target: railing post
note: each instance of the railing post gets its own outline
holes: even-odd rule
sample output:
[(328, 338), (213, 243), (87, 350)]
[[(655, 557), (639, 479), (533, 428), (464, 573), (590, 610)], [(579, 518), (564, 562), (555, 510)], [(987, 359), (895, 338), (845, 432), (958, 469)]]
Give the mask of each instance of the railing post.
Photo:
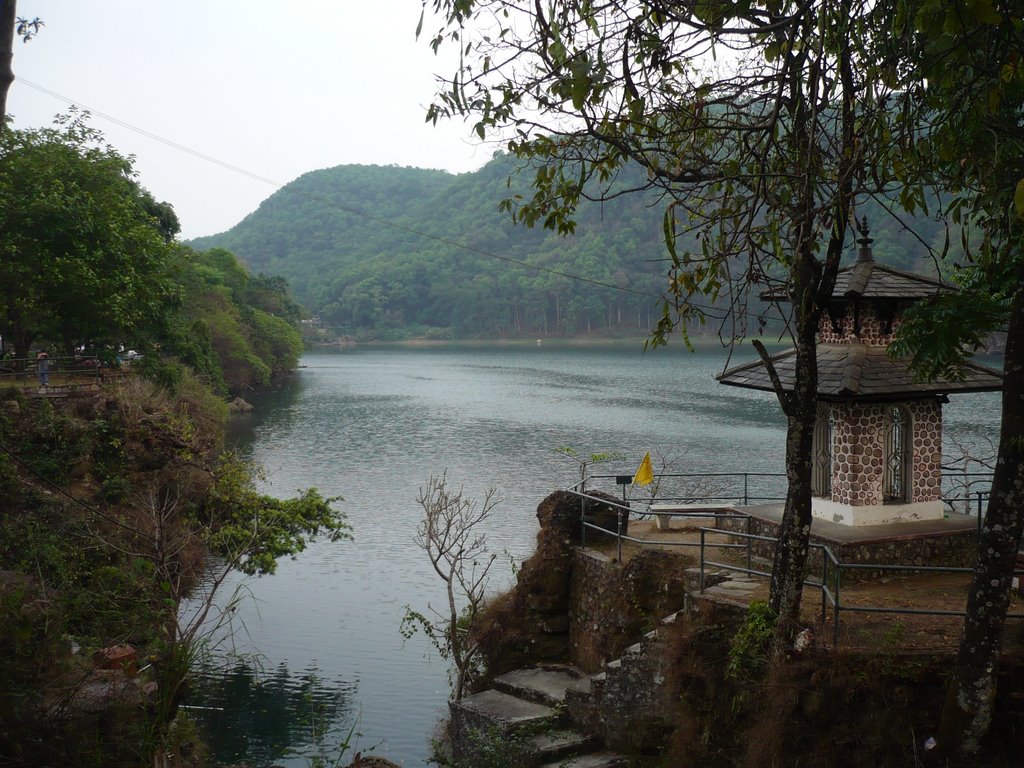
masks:
[(586, 526), (585, 513), (586, 501), (581, 495), (580, 502), (581, 538), (581, 547), (586, 547)]
[(617, 561), (620, 565), (622, 561), (622, 537), (621, 539), (622, 516), (623, 510), (619, 509), (617, 515), (617, 530), (616, 534), (617, 546)]
[(700, 533), (700, 583), (699, 581), (700, 592), (703, 592), (705, 578), (704, 574), (705, 562), (705, 529), (701, 526)]
[(841, 564), (837, 563), (836, 567), (835, 590), (834, 621), (834, 628), (833, 649), (838, 651), (841, 602), (840, 590), (841, 586)]
[(977, 495), (977, 534), (979, 541), (982, 534), (982, 492), (978, 490)]
[(830, 558), (826, 556), (826, 551), (822, 549), (821, 557), (822, 555), (821, 596), (821, 617), (820, 622), (822, 629), (824, 629), (827, 616), (826, 603), (826, 593), (827, 585), (828, 565)]
[(747, 569), (748, 571), (752, 570), (752, 540), (751, 536), (752, 518), (748, 515), (746, 519), (746, 532), (747, 536), (746, 540), (747, 544), (746, 549), (746, 557)]
[(748, 474), (743, 472), (744, 486), (744, 506), (749, 506), (748, 483)]

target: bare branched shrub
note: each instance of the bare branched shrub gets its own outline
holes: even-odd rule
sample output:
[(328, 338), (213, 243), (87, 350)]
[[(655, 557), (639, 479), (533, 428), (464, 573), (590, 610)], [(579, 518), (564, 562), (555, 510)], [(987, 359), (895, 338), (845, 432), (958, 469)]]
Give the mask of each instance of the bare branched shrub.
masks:
[(480, 647), (470, 630), (485, 604), (485, 593), (488, 575), (497, 555), (488, 553), (485, 536), (479, 529), (500, 501), (494, 488), (488, 489), (481, 504), (465, 496), (462, 487), (455, 491), (449, 488), (445, 472), (439, 477), (431, 477), (426, 486), (420, 488), (417, 499), (424, 513), (415, 538), (417, 545), (426, 552), (434, 570), (446, 586), (446, 607), (439, 611), (428, 605), (429, 616), (407, 607), (401, 630), (407, 638), (422, 630), (444, 659), (451, 662), (452, 699), (460, 700), (475, 674), (479, 657)]
[(955, 511), (960, 504), (960, 510), (965, 514), (973, 514), (978, 511), (972, 508), (972, 497), (979, 493), (987, 493), (991, 486), (991, 478), (995, 468), (997, 453), (996, 445), (990, 437), (982, 436), (979, 443), (972, 444), (960, 440), (948, 433), (943, 436), (947, 444), (947, 458), (942, 467), (944, 476), (943, 498)]

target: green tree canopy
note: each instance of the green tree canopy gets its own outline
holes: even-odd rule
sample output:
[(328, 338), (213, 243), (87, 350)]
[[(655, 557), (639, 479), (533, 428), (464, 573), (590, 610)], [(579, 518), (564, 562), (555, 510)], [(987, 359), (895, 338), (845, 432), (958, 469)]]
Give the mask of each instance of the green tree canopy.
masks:
[(131, 342), (142, 327), (178, 299), (165, 271), (170, 250), (167, 240), (177, 232), (177, 220), (166, 206), (160, 206), (136, 182), (131, 160), (104, 143), (99, 133), (87, 126), (81, 114), (59, 117), (54, 128), (35, 130), (6, 130), (0, 138), (0, 267), (0, 331), (19, 357), (27, 356), (34, 340), (59, 341), (69, 353), (77, 344), (89, 342)]
[[(255, 276), (227, 250), (216, 248), (203, 252), (176, 244), (169, 268), (181, 301), (166, 312), (149, 340), (160, 345), (148, 347), (154, 358), (143, 363), (158, 368), (157, 354), (174, 357), (205, 377), (213, 389), (221, 393), (236, 393), (248, 388), (268, 383), (272, 376), (295, 368), (302, 351), (301, 335), (298, 329), (301, 310), (290, 298), (286, 281), (278, 277)], [(163, 368), (158, 373), (172, 375), (169, 369)]]
[(891, 71), (902, 76), (901, 112), (914, 130), (903, 145), (902, 168), (909, 186), (938, 185), (952, 193), (945, 214), (964, 226), (961, 255), (949, 268), (963, 289), (959, 294), (940, 297), (916, 307), (901, 330), (896, 352), (913, 355), (919, 371), (926, 377), (955, 371), (988, 332), (1005, 327), (1004, 382), (998, 457), (982, 528), (957, 659), (938, 734), (938, 747), (943, 756), (981, 750), (996, 706), (996, 683), (1012, 581), (1024, 525), (1021, 493), (1024, 488), (1024, 163), (1024, 13), (1018, 0), (905, 0), (892, 3), (892, 37), (879, 39), (880, 56), (892, 62)]
[[(285, 277), (304, 306), (337, 332), (364, 338), (436, 334), (461, 337), (516, 337), (561, 336), (579, 333), (643, 336), (653, 327), (671, 262), (664, 245), (663, 203), (657, 190), (625, 195), (616, 193), (644, 184), (648, 175), (635, 162), (624, 165), (604, 202), (582, 201), (576, 213), (577, 231), (573, 236), (517, 226), (498, 208), (504, 198), (529, 195), (530, 167), (502, 152), (480, 170), (458, 175), (420, 169), (347, 165), (308, 173), (278, 191), (229, 231), (190, 242), (197, 250), (224, 248), (235, 254), (255, 273), (246, 289), (251, 303), (283, 317), (287, 309), (263, 307), (252, 294), (259, 289), (259, 272)], [(897, 268), (926, 272), (935, 268), (916, 236), (941, 248), (944, 227), (922, 215), (912, 218), (913, 233), (886, 212), (884, 202), (860, 201), (857, 213), (869, 216), (876, 257)], [(695, 236), (680, 233), (675, 241), (678, 252), (698, 252), (701, 245)], [(721, 316), (728, 304), (704, 299)], [(758, 313), (765, 305), (752, 296), (750, 312)], [(601, 185), (591, 182), (589, 195), (601, 196)], [(568, 311), (571, 306), (592, 308), (584, 315)], [(707, 324), (708, 334), (719, 329), (715, 323)]]

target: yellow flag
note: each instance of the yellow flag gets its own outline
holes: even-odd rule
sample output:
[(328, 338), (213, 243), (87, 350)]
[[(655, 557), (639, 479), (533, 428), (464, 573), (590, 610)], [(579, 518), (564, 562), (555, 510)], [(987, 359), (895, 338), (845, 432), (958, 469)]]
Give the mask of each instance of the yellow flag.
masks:
[(633, 478), (633, 484), (638, 485), (646, 485), (652, 483), (654, 478), (651, 461), (650, 453), (647, 452)]

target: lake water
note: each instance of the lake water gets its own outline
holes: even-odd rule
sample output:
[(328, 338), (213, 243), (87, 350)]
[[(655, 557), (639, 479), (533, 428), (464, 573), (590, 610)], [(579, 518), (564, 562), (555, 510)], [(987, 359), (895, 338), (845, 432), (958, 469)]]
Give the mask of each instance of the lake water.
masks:
[[(254, 399), (257, 411), (234, 420), (230, 437), (244, 455), (262, 464), (267, 471), (266, 492), (285, 497), (308, 485), (345, 499), (340, 504), (353, 528), (354, 542), (316, 542), (295, 560), (281, 562), (276, 575), (249, 581), (232, 642), (249, 657), (205, 672), (191, 704), (214, 709), (196, 710), (220, 761), (304, 767), (315, 754), (331, 757), (351, 730), (354, 745), (410, 766), (423, 764), (436, 721), (446, 712), (447, 670), (420, 635), (404, 641), (399, 629), (406, 605), (422, 612), (444, 602), (443, 587), (413, 539), (422, 511), (414, 499), (429, 477), (446, 471), (450, 485), (464, 485), (466, 494), (477, 499), (493, 486), (503, 499), (486, 531), (490, 549), (520, 561), (531, 553), (536, 530), (535, 506), (551, 491), (568, 486), (578, 477), (577, 467), (554, 449), (569, 445), (582, 453), (619, 452), (624, 459), (601, 467), (601, 472), (633, 473), (645, 451), (660, 448), (676, 457), (676, 472), (783, 471), (784, 423), (773, 395), (720, 386), (713, 380), (726, 360), (721, 349), (641, 351), (639, 347), (544, 346), (355, 349), (305, 355), (302, 369), (281, 388)], [(998, 396), (987, 394), (956, 397), (945, 409), (946, 430), (973, 444), (995, 436), (998, 426)], [(512, 567), (502, 558), (491, 582), (496, 591), (509, 583)]]

